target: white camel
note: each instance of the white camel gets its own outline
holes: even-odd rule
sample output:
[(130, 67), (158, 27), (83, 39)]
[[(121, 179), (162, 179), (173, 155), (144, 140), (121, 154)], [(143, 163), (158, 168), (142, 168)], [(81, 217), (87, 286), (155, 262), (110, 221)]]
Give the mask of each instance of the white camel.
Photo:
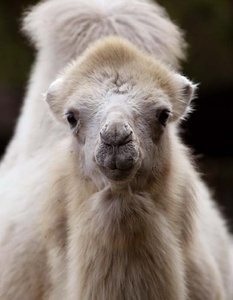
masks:
[[(1, 164), (0, 198), (1, 202), (0, 259), (0, 299), (8, 300), (59, 299), (189, 299), (232, 299), (230, 292), (232, 280), (231, 268), (231, 241), (223, 219), (211, 201), (209, 193), (190, 161), (189, 154), (178, 138), (177, 129), (179, 122), (185, 115), (193, 95), (194, 84), (174, 71), (183, 55), (183, 41), (181, 32), (167, 17), (161, 8), (148, 2), (115, 0), (107, 5), (105, 1), (74, 1), (50, 0), (36, 6), (26, 17), (25, 27), (38, 49), (37, 61), (32, 74), (27, 97), (12, 141)], [(93, 45), (50, 86), (46, 99), (55, 116), (62, 122), (58, 122), (50, 115), (45, 102), (41, 101), (41, 95), (65, 65), (81, 53), (94, 41), (106, 35), (118, 35), (126, 38), (136, 45), (117, 38), (109, 38)], [(66, 117), (72, 130), (72, 136), (63, 124)]]
[(158, 60), (145, 54), (128, 42), (119, 38), (109, 37), (94, 44), (57, 79), (49, 88), (46, 99), (55, 117), (72, 130), (54, 152), (54, 160), (50, 175), (51, 179), (44, 200), (44, 210), (42, 224), (45, 247), (48, 253), (52, 288), (51, 299), (85, 299), (201, 299), (211, 300), (224, 299), (232, 299), (232, 244), (223, 219), (214, 205), (208, 190), (195, 170), (190, 153), (180, 140), (177, 133), (179, 121), (186, 116), (196, 87), (189, 80), (171, 70)]

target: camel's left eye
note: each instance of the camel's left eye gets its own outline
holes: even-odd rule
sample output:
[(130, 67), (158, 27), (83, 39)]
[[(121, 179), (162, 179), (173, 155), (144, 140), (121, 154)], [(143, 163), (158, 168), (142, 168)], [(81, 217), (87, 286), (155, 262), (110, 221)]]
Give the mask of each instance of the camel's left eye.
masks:
[(163, 109), (159, 114), (158, 119), (161, 124), (161, 125), (166, 126), (168, 119), (171, 113), (168, 109)]
[(66, 114), (67, 120), (70, 125), (71, 128), (74, 128), (77, 124), (78, 121), (77, 120), (74, 114), (75, 113), (70, 112)]

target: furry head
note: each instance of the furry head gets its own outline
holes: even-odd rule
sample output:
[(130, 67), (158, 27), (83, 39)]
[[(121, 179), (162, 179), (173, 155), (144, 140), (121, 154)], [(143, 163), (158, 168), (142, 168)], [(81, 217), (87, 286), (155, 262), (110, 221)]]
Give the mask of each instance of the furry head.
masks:
[[(78, 148), (78, 153), (83, 153), (85, 169), (90, 171), (87, 175), (95, 174), (92, 178), (96, 178), (96, 167), (109, 179), (114, 181), (131, 180), (136, 174), (151, 175), (153, 169), (159, 173), (164, 166), (162, 161), (163, 156), (169, 155), (169, 141), (168, 137), (171, 133), (170, 127), (174, 127), (185, 114), (194, 94), (195, 85), (186, 78), (172, 71), (158, 60), (145, 54), (132, 44), (124, 39), (115, 37), (109, 37), (95, 43), (79, 58), (71, 64), (59, 78), (49, 88), (46, 99), (54, 115), (61, 121), (69, 124)], [(168, 150), (158, 155), (162, 148)], [(154, 157), (160, 158), (152, 163)]]

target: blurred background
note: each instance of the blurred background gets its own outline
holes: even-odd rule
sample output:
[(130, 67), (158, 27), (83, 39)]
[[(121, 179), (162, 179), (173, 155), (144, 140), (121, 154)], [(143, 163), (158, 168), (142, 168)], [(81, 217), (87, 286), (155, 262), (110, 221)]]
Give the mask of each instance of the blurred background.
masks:
[[(157, 2), (166, 8), (172, 20), (184, 30), (187, 41), (189, 45), (187, 61), (183, 64), (183, 72), (195, 82), (200, 83), (198, 97), (195, 101), (196, 111), (183, 126), (183, 136), (187, 144), (191, 146), (196, 157), (201, 172), (211, 188), (215, 197), (227, 219), (231, 228), (233, 229), (233, 0), (191, 0), (187, 1), (181, 0), (172, 1), (168, 0), (158, 0)], [(34, 0), (0, 0), (0, 60), (1, 64), (0, 71), (0, 158), (4, 151), (6, 146), (13, 133), (13, 131), (24, 95), (32, 64), (34, 52), (27, 41), (20, 32), (20, 27), (22, 12), (29, 6), (38, 2)]]

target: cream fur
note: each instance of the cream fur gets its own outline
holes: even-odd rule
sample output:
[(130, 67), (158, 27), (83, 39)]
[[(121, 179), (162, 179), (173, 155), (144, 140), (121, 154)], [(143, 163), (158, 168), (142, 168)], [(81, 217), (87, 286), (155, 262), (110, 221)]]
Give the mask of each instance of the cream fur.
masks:
[[(26, 18), (25, 27), (38, 49), (38, 53), (27, 95), (15, 135), (1, 164), (0, 199), (1, 208), (0, 249), (0, 299), (8, 300), (59, 299), (187, 299), (232, 299), (230, 292), (232, 281), (230, 262), (230, 239), (223, 220), (212, 202), (208, 191), (196, 173), (188, 158), (189, 154), (177, 137), (176, 129), (179, 118), (183, 117), (187, 108), (184, 101), (189, 102), (193, 88), (191, 83), (168, 69), (164, 64), (177, 67), (179, 59), (183, 58), (183, 42), (181, 34), (158, 6), (146, 2), (112, 1), (108, 5), (103, 1), (88, 2), (55, 0), (45, 2), (35, 7)], [(154, 149), (156, 156), (144, 155), (142, 177), (132, 173), (132, 180), (119, 185), (106, 179), (93, 161), (94, 142), (99, 133), (100, 117), (118, 109), (118, 103), (124, 103), (126, 95), (136, 96), (133, 106), (139, 113), (140, 99), (148, 99), (145, 108), (148, 113), (152, 99), (160, 99), (159, 104), (173, 110), (168, 128), (160, 146), (155, 150), (149, 140), (142, 136), (148, 145), (139, 145), (138, 140), (134, 143), (139, 150)], [(47, 99), (57, 118), (64, 122), (64, 114), (69, 108), (75, 109), (77, 99), (83, 99), (82, 107), (88, 106), (89, 111), (95, 108), (95, 118), (87, 118), (91, 122), (79, 137), (80, 152), (77, 153), (77, 142), (71, 143), (67, 128), (50, 117), (45, 102), (40, 101), (41, 93), (45, 92), (58, 73), (69, 61), (82, 53), (92, 41), (109, 34), (117, 34), (128, 39), (140, 49), (160, 59), (163, 63), (141, 52), (125, 41), (110, 39), (93, 46), (76, 62), (66, 70), (58, 86), (48, 92)], [(125, 64), (118, 79), (114, 70), (119, 70), (119, 53), (125, 57)], [(112, 107), (96, 106), (96, 96), (99, 102), (105, 94)], [(98, 71), (87, 80), (96, 65), (103, 66), (103, 72)], [(115, 54), (107, 49), (113, 44), (120, 47)], [(127, 106), (122, 111), (123, 115), (131, 115), (131, 108)], [(63, 99), (56, 95), (58, 87), (64, 95)], [(116, 54), (117, 61), (114, 66), (109, 65)], [(83, 145), (85, 137), (90, 141), (89, 147)], [(111, 84), (111, 94), (103, 93)], [(102, 47), (104, 60), (97, 50)], [(82, 90), (77, 87), (80, 83), (87, 89)], [(75, 68), (82, 67), (83, 74)], [(135, 82), (128, 80), (131, 75)], [(136, 64), (130, 63), (131, 57)], [(153, 173), (150, 169), (153, 161)]]
[(185, 43), (181, 32), (170, 20), (163, 9), (156, 4), (149, 1), (131, 0), (93, 0), (89, 1), (81, 0), (51, 0), (40, 3), (31, 10), (24, 19), (23, 30), (36, 46), (37, 52), (36, 61), (32, 71), (27, 93), (14, 136), (0, 165), (0, 171), (8, 170), (16, 164), (23, 163), (38, 151), (45, 151), (60, 137), (64, 135), (63, 128), (51, 120), (44, 104), (40, 100), (42, 95), (47, 89), (49, 85), (55, 78), (57, 74), (64, 66), (83, 52), (89, 44), (103, 36), (112, 35), (119, 35), (128, 39), (140, 48), (159, 57), (167, 63), (177, 68), (181, 59), (184, 59)]
[[(232, 250), (231, 241), (223, 219), (214, 205), (207, 189), (199, 177), (189, 158), (190, 154), (180, 141), (177, 134), (177, 126), (193, 96), (195, 87), (191, 82), (170, 70), (158, 60), (143, 53), (125, 40), (111, 37), (98, 42), (91, 47), (76, 61), (66, 69), (59, 79), (49, 89), (46, 99), (55, 117), (67, 126), (64, 116), (68, 111), (75, 112), (80, 121), (76, 128), (71, 130), (71, 137), (54, 152), (55, 161), (52, 173), (53, 184), (49, 184), (42, 223), (45, 246), (48, 252), (52, 289), (48, 299), (170, 299), (219, 300), (232, 298), (231, 289), (233, 280), (231, 262)], [(119, 122), (129, 122), (133, 132), (132, 145), (139, 148), (139, 168), (136, 162), (129, 175), (120, 180), (109, 179), (109, 173), (98, 166), (97, 155), (101, 145), (99, 134), (109, 119), (117, 121), (115, 129), (119, 135)], [(173, 114), (166, 128), (162, 130), (156, 122), (156, 113), (162, 107), (169, 107)], [(110, 151), (106, 147), (105, 156)]]
[[(180, 60), (184, 58), (185, 43), (181, 32), (170, 20), (162, 8), (156, 4), (145, 1), (127, 0), (93, 0), (89, 1), (73, 0), (50, 0), (38, 4), (27, 13), (24, 19), (23, 29), (35, 45), (37, 50), (36, 60), (31, 75), (25, 99), (14, 135), (0, 164), (0, 280), (0, 299), (8, 300), (17, 299), (31, 300), (39, 298), (45, 288), (39, 279), (44, 276), (43, 254), (44, 250), (38, 234), (38, 216), (41, 210), (41, 196), (45, 188), (41, 181), (47, 181), (47, 166), (53, 156), (53, 148), (66, 134), (66, 130), (59, 124), (53, 120), (48, 112), (45, 102), (41, 101), (42, 95), (63, 67), (87, 48), (89, 44), (103, 36), (113, 34), (127, 37), (136, 45), (147, 52), (160, 57), (169, 64), (178, 67)], [(38, 257), (38, 262), (34, 261), (34, 257)]]

